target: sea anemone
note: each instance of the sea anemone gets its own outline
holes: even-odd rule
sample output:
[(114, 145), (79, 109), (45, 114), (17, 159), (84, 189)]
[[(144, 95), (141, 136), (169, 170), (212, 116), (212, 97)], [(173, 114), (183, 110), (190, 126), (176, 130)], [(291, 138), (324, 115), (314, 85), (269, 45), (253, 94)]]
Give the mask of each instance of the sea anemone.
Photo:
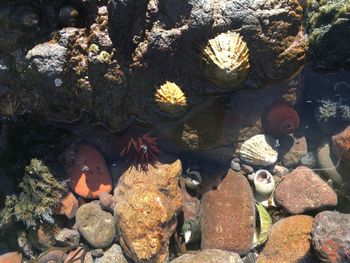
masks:
[(181, 113), (186, 109), (187, 103), (186, 97), (185, 95), (179, 86), (174, 83), (170, 82), (167, 81), (167, 82), (158, 88), (155, 93), (155, 100), (159, 108), (164, 112), (172, 114), (177, 114)]
[(263, 123), (264, 127), (268, 133), (276, 137), (278, 137), (292, 133), (298, 128), (300, 123), (300, 119), (298, 113), (291, 107), (285, 102), (276, 102), (271, 105), (267, 108), (266, 112), (263, 117)]
[(126, 156), (128, 161), (133, 164), (136, 168), (144, 171), (148, 171), (148, 164), (154, 166), (158, 159), (157, 155), (161, 152), (157, 146), (157, 137), (150, 136), (150, 132), (137, 136), (130, 137), (126, 144), (122, 149), (120, 153), (121, 156)]
[(250, 67), (249, 58), (249, 50), (246, 43), (238, 33), (228, 31), (228, 32), (220, 34), (214, 38), (209, 40), (202, 52), (202, 58), (204, 62), (204, 67), (205, 73), (208, 79), (220, 88), (225, 89), (232, 89), (237, 87), (245, 80)]

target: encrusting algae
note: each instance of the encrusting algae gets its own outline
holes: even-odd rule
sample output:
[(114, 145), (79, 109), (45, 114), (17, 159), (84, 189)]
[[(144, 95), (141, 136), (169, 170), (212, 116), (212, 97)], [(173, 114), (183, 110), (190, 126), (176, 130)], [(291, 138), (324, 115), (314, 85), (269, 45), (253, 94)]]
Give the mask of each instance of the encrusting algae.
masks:
[(220, 88), (228, 90), (235, 88), (241, 84), (245, 80), (250, 67), (249, 58), (249, 50), (246, 43), (238, 33), (228, 31), (228, 32), (220, 34), (214, 38), (208, 41), (207, 45), (204, 48), (202, 54), (202, 58), (204, 62), (204, 67), (205, 73), (208, 79)]
[(178, 114), (183, 112), (186, 108), (187, 104), (187, 100), (185, 95), (179, 86), (172, 82), (166, 81), (166, 83), (161, 86), (156, 90), (155, 95), (155, 100), (158, 106), (163, 112), (171, 114)]

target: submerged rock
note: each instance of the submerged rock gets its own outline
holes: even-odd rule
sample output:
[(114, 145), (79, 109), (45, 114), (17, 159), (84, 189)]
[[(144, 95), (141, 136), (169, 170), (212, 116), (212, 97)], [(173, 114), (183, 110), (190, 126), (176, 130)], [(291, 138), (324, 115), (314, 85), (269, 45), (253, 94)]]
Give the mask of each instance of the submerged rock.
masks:
[(279, 221), (273, 225), (266, 244), (258, 258), (257, 263), (293, 262), (302, 262), (307, 259), (311, 243), (311, 234), (313, 219), (311, 216), (301, 215), (297, 215), (286, 218)]
[(170, 238), (176, 228), (177, 222), (176, 214), (180, 212), (183, 202), (182, 194), (178, 185), (178, 179), (182, 172), (181, 161), (167, 155), (160, 155), (160, 160), (154, 167), (150, 165), (147, 171), (138, 171), (135, 167), (131, 167), (124, 172), (120, 178), (117, 186), (114, 191), (116, 205), (114, 210), (118, 231), (120, 234), (120, 243), (128, 257), (132, 258), (136, 262), (166, 262), (169, 256), (169, 246)]
[(247, 180), (241, 173), (229, 169), (226, 176), (216, 189), (207, 192), (203, 194), (202, 203), (202, 215), (201, 222), (202, 236), (201, 249), (214, 249), (212, 248), (227, 250), (235, 252), (239, 254), (245, 254), (252, 248), (255, 224), (255, 209), (254, 198), (251, 189)]
[[(346, 162), (350, 162), (350, 126), (349, 126), (341, 132), (333, 136), (332, 137), (332, 147), (333, 151), (342, 161)], [(350, 105), (349, 108), (350, 110)]]
[(348, 262), (349, 258), (348, 254), (350, 250), (350, 232), (349, 228), (350, 220), (350, 215), (337, 212), (329, 211), (325, 211), (318, 214), (314, 219), (312, 234), (312, 243), (315, 250), (321, 262), (330, 262), (335, 263)]
[(127, 263), (129, 262), (125, 257), (123, 254), (122, 248), (118, 245), (117, 244), (113, 244), (109, 249), (105, 251), (102, 257), (96, 258), (94, 262), (97, 263)]
[(226, 262), (235, 263), (244, 263), (241, 259), (238, 254), (229, 251), (217, 249), (204, 249), (197, 253), (188, 254), (184, 254), (179, 257), (174, 259), (175, 260), (170, 261), (170, 263), (204, 263), (202, 262), (211, 263), (228, 263)]

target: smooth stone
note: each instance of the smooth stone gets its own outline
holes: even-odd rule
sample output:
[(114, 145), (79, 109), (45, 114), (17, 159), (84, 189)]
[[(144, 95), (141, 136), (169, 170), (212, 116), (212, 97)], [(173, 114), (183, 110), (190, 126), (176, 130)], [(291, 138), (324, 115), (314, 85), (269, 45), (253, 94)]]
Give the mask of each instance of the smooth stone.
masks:
[(80, 233), (76, 230), (65, 228), (64, 228), (56, 235), (55, 240), (65, 245), (69, 244), (70, 245), (74, 246), (79, 244), (80, 237)]
[(231, 169), (233, 169), (235, 171), (240, 171), (241, 170), (241, 166), (240, 163), (236, 162), (232, 160), (231, 163)]
[(252, 166), (245, 164), (241, 164), (242, 173), (243, 172), (247, 174), (250, 174), (254, 172), (254, 168)]
[(308, 257), (311, 244), (311, 234), (313, 219), (311, 216), (301, 215), (295, 215), (297, 216), (292, 216), (282, 219), (273, 225), (269, 234), (267, 242), (265, 246), (258, 257), (257, 263), (271, 263), (284, 262), (289, 263), (302, 262)]
[(332, 137), (332, 149), (335, 155), (341, 159), (342, 161), (350, 163), (350, 126), (346, 128), (341, 132), (333, 136)]
[(178, 180), (182, 173), (182, 166), (180, 160), (168, 155), (162, 154), (159, 157), (159, 162), (155, 164), (155, 167), (149, 166), (147, 171), (140, 171), (132, 167), (125, 171), (120, 178), (114, 193), (116, 204), (114, 212), (120, 237), (120, 244), (127, 256), (131, 258), (136, 262), (167, 262), (169, 255), (169, 246), (170, 238), (175, 230), (177, 223), (177, 215), (180, 211), (183, 204), (183, 197), (178, 184)]
[(288, 212), (292, 214), (300, 214), (312, 210), (316, 210), (337, 205), (337, 196), (333, 189), (314, 172), (309, 168), (305, 166), (300, 166), (284, 177), (280, 184), (278, 184), (275, 190), (275, 202), (280, 205)]
[(281, 177), (282, 177), (289, 173), (288, 167), (287, 169), (286, 167), (279, 165), (275, 165), (272, 172), (274, 176), (275, 175)]
[(99, 203), (102, 209), (106, 211), (111, 212), (113, 213), (115, 205), (115, 200), (113, 195), (108, 193), (102, 192), (99, 196)]
[(343, 214), (338, 212), (332, 211), (325, 211), (318, 214), (314, 219), (312, 234), (312, 241), (313, 247), (319, 259), (323, 262), (341, 263), (345, 262), (349, 262), (350, 240), (350, 214)]
[(222, 263), (243, 263), (243, 262), (238, 254), (230, 251), (228, 251), (217, 249), (205, 249), (198, 252), (197, 252), (189, 254), (184, 254), (177, 258), (173, 259), (170, 263)]
[(18, 252), (9, 252), (2, 255), (0, 255), (0, 263), (21, 263), (22, 261), (22, 254)]
[(70, 187), (75, 193), (84, 198), (88, 198), (97, 199), (99, 195), (103, 192), (107, 192), (108, 193), (112, 191), (112, 179), (105, 161), (101, 153), (95, 148), (91, 146), (86, 144), (81, 145), (77, 146), (73, 165), (68, 168), (69, 184)]
[(77, 209), (78, 209), (78, 201), (72, 192), (69, 191), (66, 195), (61, 201), (59, 205), (55, 210), (55, 213), (58, 214), (62, 214), (66, 215), (68, 219), (71, 219), (75, 217)]
[(96, 258), (94, 263), (128, 263), (128, 261), (124, 255), (122, 249), (119, 245), (115, 244), (113, 244), (109, 249), (105, 251), (102, 257)]
[(77, 211), (76, 220), (80, 234), (86, 239), (89, 244), (95, 248), (105, 248), (110, 246), (114, 240), (116, 232), (115, 222), (113, 215), (109, 213), (102, 210), (98, 204), (94, 203), (88, 203), (81, 206)]
[(229, 169), (225, 177), (216, 189), (207, 192), (203, 194), (202, 203), (202, 216), (201, 220), (202, 236), (201, 249), (212, 249), (214, 248), (226, 250), (241, 254), (247, 253), (253, 247), (253, 237), (255, 225), (255, 206), (253, 194), (247, 179), (240, 173)]

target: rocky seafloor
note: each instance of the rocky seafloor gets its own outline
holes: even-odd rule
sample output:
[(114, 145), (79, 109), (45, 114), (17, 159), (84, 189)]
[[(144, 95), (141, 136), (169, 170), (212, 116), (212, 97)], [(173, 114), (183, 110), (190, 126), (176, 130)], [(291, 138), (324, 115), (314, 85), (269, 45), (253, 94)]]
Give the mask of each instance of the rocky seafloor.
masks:
[(2, 0), (0, 7), (0, 262), (48, 262), (122, 263), (126, 262), (219, 263), (350, 262), (350, 0), (53, 0)]

